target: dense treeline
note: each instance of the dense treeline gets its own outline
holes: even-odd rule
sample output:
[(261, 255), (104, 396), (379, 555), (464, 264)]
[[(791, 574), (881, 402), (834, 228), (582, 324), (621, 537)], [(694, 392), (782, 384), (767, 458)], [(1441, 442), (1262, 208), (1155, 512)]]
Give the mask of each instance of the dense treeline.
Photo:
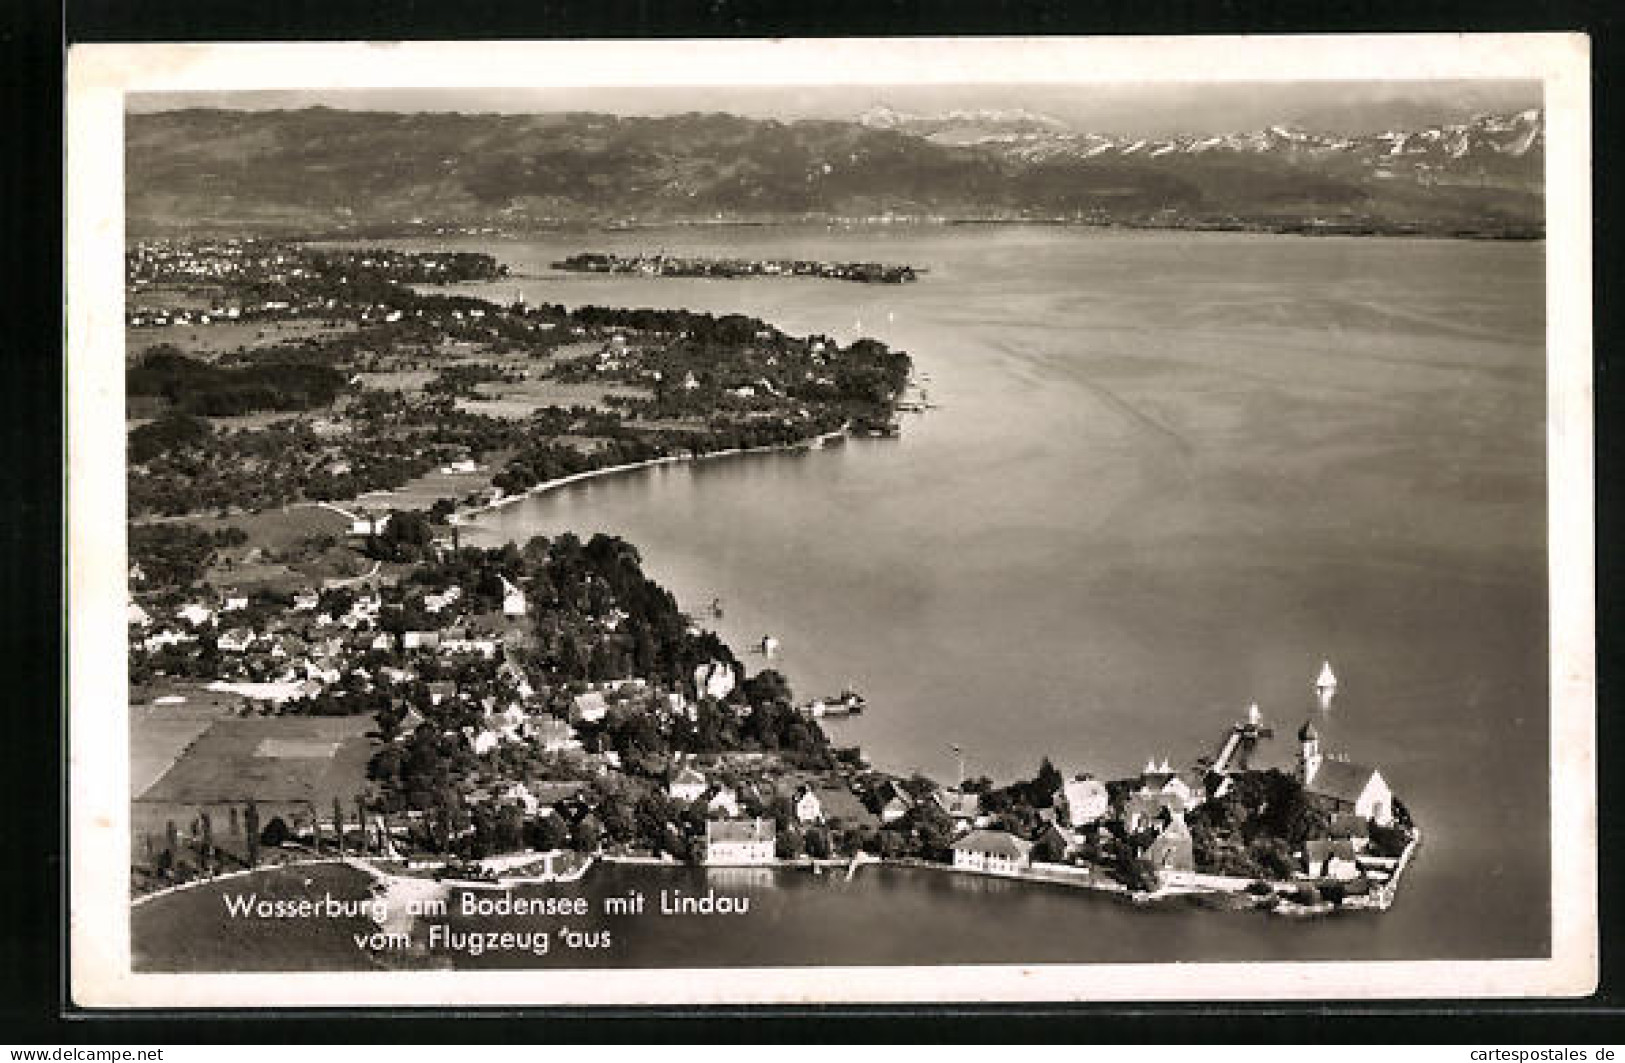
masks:
[(307, 363), (261, 361), (240, 367), (226, 368), (213, 366), (186, 356), (173, 346), (164, 345), (149, 351), (141, 363), (127, 371), (127, 393), (132, 396), (159, 396), (169, 401), (178, 412), (203, 416), (231, 416), (260, 411), (303, 410), (331, 404), (345, 384), (345, 375), (329, 366)]
[(144, 578), (140, 582), (150, 587), (190, 587), (199, 581), (219, 547), (242, 545), (248, 538), (240, 528), (228, 527), (211, 532), (186, 524), (136, 524), (129, 527), (127, 550), (132, 568), (137, 568)]

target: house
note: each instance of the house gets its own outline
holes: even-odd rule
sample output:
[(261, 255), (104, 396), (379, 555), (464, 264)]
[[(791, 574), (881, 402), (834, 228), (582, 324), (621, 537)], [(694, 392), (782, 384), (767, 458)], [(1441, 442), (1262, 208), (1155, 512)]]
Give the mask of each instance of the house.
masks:
[(756, 818), (747, 820), (707, 820), (704, 863), (711, 866), (765, 865), (775, 861), (776, 835), (772, 819)]
[(676, 772), (668, 787), (669, 794), (675, 800), (686, 802), (693, 801), (703, 797), (709, 787), (704, 775), (690, 766), (685, 766)]
[(498, 647), (497, 641), (493, 639), (473, 636), (464, 628), (450, 628), (440, 635), (438, 647), (443, 654), (477, 654), (487, 659), (495, 658)]
[(805, 824), (811, 824), (821, 822), (824, 817), (822, 804), (817, 794), (809, 787), (804, 786), (797, 791), (793, 801), (792, 806), (798, 822)]
[(1332, 814), (1329, 833), (1331, 838), (1348, 840), (1356, 852), (1363, 852), (1369, 843), (1369, 822), (1364, 818), (1353, 813), (1345, 812)]
[(451, 680), (434, 680), (426, 684), (432, 705), (437, 705), (449, 698), (455, 697), (457, 693), (457, 684)]
[(374, 536), (382, 532), (387, 526), (390, 520), (390, 514), (386, 513), (378, 515), (361, 514), (358, 518), (352, 521), (350, 528), (350, 535), (360, 537)]
[(608, 711), (608, 705), (603, 693), (596, 691), (591, 691), (574, 697), (571, 710), (572, 721), (594, 723), (604, 719)]
[(894, 780), (887, 779), (877, 787), (875, 793), (875, 800), (879, 810), (881, 823), (891, 823), (903, 818), (915, 807), (916, 802), (912, 795)]
[(296, 636), (285, 634), (274, 637), (269, 653), (274, 659), (290, 659), (306, 652), (308, 647), (304, 641)]
[(1298, 762), (1298, 777), (1307, 795), (1315, 804), (1331, 814), (1349, 812), (1385, 827), (1392, 822), (1394, 799), (1392, 791), (1377, 769), (1347, 760), (1328, 758), (1320, 750), (1319, 735), (1312, 721), (1307, 721), (1299, 732), (1300, 750)]
[(1173, 814), (1182, 814), (1185, 809), (1184, 803), (1177, 795), (1141, 790), (1130, 795), (1124, 805), (1121, 816), (1125, 829), (1131, 834), (1155, 828)]
[(166, 629), (149, 636), (143, 641), (143, 645), (147, 652), (156, 652), (164, 647), (197, 641), (197, 637), (189, 632), (184, 632), (171, 629)]
[(904, 791), (899, 790), (881, 805), (880, 814), (881, 823), (892, 823), (903, 818), (911, 812), (915, 806), (914, 800)]
[(330, 660), (342, 656), (346, 648), (344, 641), (336, 636), (323, 639), (317, 639), (311, 644), (310, 651), (313, 658), (324, 660)]
[(709, 697), (720, 701), (725, 698), (734, 690), (736, 682), (733, 670), (723, 662), (714, 660), (696, 667), (694, 678), (697, 697)]
[(977, 829), (952, 845), (954, 868), (997, 874), (1016, 874), (1030, 866), (1032, 844), (1006, 831), (999, 830)]
[(525, 616), (527, 609), (527, 604), (523, 591), (504, 576), (499, 576), (503, 591), (503, 598), (502, 611), (504, 616), (513, 617)]
[(1076, 778), (1063, 786), (1063, 797), (1067, 811), (1069, 824), (1075, 827), (1097, 822), (1106, 816), (1109, 809), (1110, 801), (1106, 786), (1099, 780), (1087, 776)]
[(981, 810), (979, 793), (965, 792), (955, 789), (939, 789), (932, 794), (932, 800), (942, 811), (957, 821), (972, 821), (980, 815)]
[(537, 742), (545, 752), (558, 752), (581, 748), (581, 743), (576, 737), (574, 729), (566, 722), (552, 717), (547, 717), (536, 722), (533, 728)]
[(500, 800), (502, 804), (516, 804), (521, 807), (525, 815), (534, 816), (539, 812), (542, 806), (540, 801), (523, 782), (513, 782), (502, 785)]
[(228, 592), (220, 609), (221, 613), (244, 610), (249, 606), (248, 596), (235, 592)]
[(1035, 851), (1046, 850), (1052, 856), (1047, 856), (1048, 859), (1059, 859), (1076, 847), (1076, 839), (1057, 823), (1052, 821), (1045, 824), (1033, 840)]
[(380, 632), (373, 636), (370, 642), (370, 649), (377, 651), (392, 651), (395, 647), (396, 638), (393, 634), (386, 632)]
[(1144, 859), (1152, 866), (1160, 881), (1171, 874), (1182, 873), (1189, 874), (1195, 871), (1193, 841), (1191, 833), (1182, 813), (1173, 813), (1165, 826), (1143, 853)]
[(1175, 772), (1165, 757), (1160, 765), (1149, 759), (1140, 776), (1140, 792), (1165, 795), (1177, 799), (1181, 808), (1188, 808), (1200, 804), (1206, 795), (1204, 782), (1205, 772), (1198, 770)]
[(150, 625), (152, 621), (149, 613), (137, 603), (131, 602), (127, 606), (127, 625), (145, 628)]
[(313, 611), (317, 608), (319, 601), (319, 596), (317, 592), (310, 590), (305, 590), (296, 593), (293, 598), (293, 610), (298, 611)]
[(511, 657), (503, 660), (498, 669), (498, 678), (512, 688), (519, 698), (527, 701), (535, 697), (535, 691), (522, 667)]
[(252, 646), (256, 636), (253, 631), (247, 628), (240, 627), (229, 630), (217, 638), (217, 646), (220, 651), (232, 653), (244, 653)]
[(726, 786), (719, 786), (707, 801), (707, 815), (719, 815), (730, 818), (738, 817), (741, 813), (737, 792), (733, 788)]
[(403, 646), (406, 650), (421, 649), (438, 649), (441, 640), (439, 631), (406, 631), (403, 638)]
[(1306, 842), (1304, 846), (1305, 873), (1312, 877), (1322, 877), (1345, 881), (1358, 877), (1360, 872), (1355, 851), (1352, 844), (1346, 839), (1317, 839)]
[(416, 708), (409, 708), (397, 725), (398, 740), (405, 740), (410, 738), (422, 724), (426, 722), (424, 718)]
[(192, 603), (184, 606), (177, 610), (176, 616), (180, 619), (195, 627), (201, 626), (209, 622), (213, 617), (213, 612), (201, 604)]
[(867, 809), (852, 791), (843, 786), (818, 786), (811, 789), (824, 822), (859, 827), (877, 827), (879, 823), (878, 817)]
[(461, 589), (454, 585), (442, 592), (426, 594), (423, 599), (424, 610), (432, 614), (436, 614), (442, 611), (461, 598)]

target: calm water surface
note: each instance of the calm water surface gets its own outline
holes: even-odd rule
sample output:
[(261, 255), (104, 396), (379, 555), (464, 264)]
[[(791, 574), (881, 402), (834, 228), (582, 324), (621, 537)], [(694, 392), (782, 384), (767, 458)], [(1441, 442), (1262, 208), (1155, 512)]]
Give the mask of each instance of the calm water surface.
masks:
[[(747, 456), (608, 478), (528, 500), (485, 519), (490, 541), (602, 529), (637, 543), (651, 572), (689, 606), (724, 599), (723, 633), (740, 652), (769, 631), (783, 644), (774, 662), (804, 696), (856, 685), (870, 697), (869, 714), (828, 728), (884, 768), (954, 777), (953, 743), (965, 748), (970, 772), (1009, 781), (1049, 755), (1064, 772), (1131, 773), (1150, 756), (1181, 762), (1207, 751), (1251, 700), (1285, 733), (1315, 712), (1325, 747), (1378, 766), (1429, 833), (1398, 906), (1385, 915), (1297, 923), (1242, 914), (1141, 911), (1062, 889), (964, 882), (941, 873), (868, 870), (849, 888), (801, 875), (763, 879), (759, 911), (720, 934), (680, 919), (617, 950), (618, 962), (735, 963), (1490, 957), (1544, 955), (1549, 915), (1542, 245), (1009, 228), (847, 233), (796, 229), (642, 233), (484, 246), (524, 275), (503, 283), (535, 301), (684, 307), (759, 315), (789, 331), (876, 336), (911, 353), (937, 410), (907, 418), (903, 437), (802, 454)], [(804, 279), (717, 281), (554, 274), (545, 264), (575, 250), (651, 248), (683, 252), (901, 261), (931, 270), (914, 286), (868, 286)], [(605, 892), (706, 872), (597, 871), (582, 889)], [(1322, 657), (1330, 657), (1343, 684), (1329, 713), (1317, 713), (1309, 685)]]

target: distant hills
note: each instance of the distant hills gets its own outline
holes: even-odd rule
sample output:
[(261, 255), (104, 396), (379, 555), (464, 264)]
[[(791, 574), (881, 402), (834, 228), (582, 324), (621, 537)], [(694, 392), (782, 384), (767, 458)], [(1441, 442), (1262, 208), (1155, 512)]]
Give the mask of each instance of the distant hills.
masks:
[(947, 220), (1079, 220), (1099, 223), (1284, 228), (1339, 226), (1361, 229), (1525, 235), (1541, 226), (1544, 129), (1541, 111), (1481, 116), (1466, 122), (1347, 136), (1281, 126), (1220, 136), (1140, 139), (1075, 130), (1059, 119), (1020, 109), (961, 110), (922, 116), (877, 107), (851, 121), (771, 121), (713, 113), (640, 118), (591, 113), (491, 114), (353, 112), (319, 108), (275, 111), (184, 110), (126, 116), (127, 212), (131, 235), (199, 231), (372, 233), (432, 227), (492, 227), (510, 230), (577, 224), (896, 218)]

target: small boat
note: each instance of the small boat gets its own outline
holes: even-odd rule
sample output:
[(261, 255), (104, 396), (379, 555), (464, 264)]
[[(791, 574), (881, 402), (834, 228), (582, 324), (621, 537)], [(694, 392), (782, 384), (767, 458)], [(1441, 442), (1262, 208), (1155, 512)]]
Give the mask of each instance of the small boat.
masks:
[(849, 686), (838, 695), (813, 700), (803, 707), (803, 713), (814, 718), (835, 717), (861, 714), (867, 706), (866, 698)]
[(715, 597), (712, 601), (710, 608), (713, 617), (719, 619), (723, 617), (724, 613), (720, 597)]
[(1315, 684), (1315, 690), (1320, 691), (1334, 691), (1338, 682), (1328, 661), (1324, 660)]
[(770, 635), (764, 635), (761, 640), (760, 645), (760, 652), (765, 656), (772, 656), (777, 650), (779, 646), (778, 640), (774, 637)]

